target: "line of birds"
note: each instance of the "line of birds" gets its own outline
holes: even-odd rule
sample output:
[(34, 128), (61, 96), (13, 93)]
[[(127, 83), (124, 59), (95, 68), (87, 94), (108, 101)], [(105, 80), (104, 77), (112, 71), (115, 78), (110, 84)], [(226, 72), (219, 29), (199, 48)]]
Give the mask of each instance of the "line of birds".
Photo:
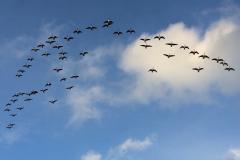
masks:
[[(21, 111), (25, 108), (23, 106), (12, 108), (11, 106), (19, 101), (20, 97), (24, 97), (23, 100), (25, 102), (33, 100), (33, 96), (37, 95), (40, 91), (43, 94), (49, 90), (53, 83), (49, 82), (39, 89), (34, 89), (30, 91), (24, 92), (18, 92), (14, 94), (10, 100), (4, 107), (3, 111), (8, 113), (10, 112), (9, 116), (13, 117), (17, 116), (16, 111)], [(35, 47), (30, 50), (34, 53), (39, 53), (43, 48), (48, 47), (58, 50), (65, 48), (63, 45), (58, 44), (60, 37), (56, 35), (50, 35), (44, 43), (39, 44)], [(32, 62), (36, 59), (33, 57), (29, 57), (24, 65), (19, 69), (17, 71), (16, 77), (21, 78), (26, 71), (32, 67)], [(77, 28), (72, 31), (72, 35), (63, 37), (63, 40), (67, 43), (73, 40), (79, 34), (84, 32), (78, 28)], [(227, 62), (221, 58), (216, 58), (211, 59), (224, 66), (228, 66), (224, 70), (231, 71), (235, 71), (235, 69), (229, 66)], [(58, 59), (63, 61), (68, 59), (68, 52), (62, 50), (57, 54), (59, 55)], [(152, 39), (148, 38), (139, 39), (145, 43), (140, 45), (146, 49), (153, 47), (147, 43)], [(74, 75), (67, 77), (63, 77), (59, 79), (59, 82), (67, 81), (67, 79), (78, 79), (80, 75)], [(107, 28), (111, 26), (114, 22), (108, 19), (103, 22), (102, 28)], [(89, 31), (93, 31), (99, 28), (93, 25), (88, 25), (85, 29)], [(131, 28), (125, 31), (129, 35), (136, 33), (135, 29)], [(57, 73), (62, 72), (64, 68), (58, 67), (51, 69)], [(13, 128), (16, 124), (11, 122), (4, 126), (9, 129)], [(160, 35), (158, 35), (152, 38), (159, 40), (165, 40), (166, 38)], [(125, 33), (121, 31), (116, 31), (112, 33), (115, 36), (119, 36)], [(78, 54), (83, 57), (90, 53), (87, 51), (83, 51)], [(170, 42), (165, 44), (171, 47), (177, 46), (177, 43)], [(44, 52), (40, 55), (43, 57), (47, 57), (51, 55), (49, 52)], [(205, 53), (199, 56), (199, 58), (206, 59), (210, 59)], [(189, 47), (185, 45), (181, 45), (179, 49), (189, 50)], [(205, 68), (202, 67), (196, 67), (192, 69), (199, 72)], [(197, 55), (200, 53), (194, 50), (189, 52), (188, 54)], [(57, 99), (49, 100), (49, 103), (54, 104), (59, 100)], [(176, 55), (166, 54), (162, 54), (168, 58), (174, 57)], [(153, 73), (158, 71), (154, 68), (150, 68), (148, 71)], [(74, 88), (74, 84), (65, 88), (67, 90), (71, 90)]]
[[(43, 94), (49, 91), (51, 85), (53, 84), (49, 82), (39, 89), (34, 89), (30, 91), (24, 92), (18, 92), (14, 94), (10, 100), (4, 107), (3, 111), (8, 113), (10, 112), (9, 116), (14, 117), (18, 116), (16, 111), (21, 111), (25, 108), (23, 106), (12, 108), (12, 106), (18, 102), (21, 96), (22, 97), (24, 102), (32, 101), (34, 96), (40, 93), (40, 92)], [(59, 36), (55, 35), (50, 35), (45, 42), (46, 43), (41, 43), (39, 44), (35, 47), (30, 50), (34, 53), (38, 53), (45, 48), (48, 47), (55, 49), (59, 51), (59, 50), (64, 48), (64, 46), (59, 44), (58, 43), (61, 38)], [(16, 77), (18, 78), (23, 77), (24, 73), (33, 66), (32, 62), (36, 59), (32, 56), (27, 58), (27, 62), (21, 66), (21, 68), (17, 70)], [(75, 28), (72, 33), (74, 35), (70, 36), (66, 36), (62, 38), (66, 43), (71, 41), (75, 38), (74, 37), (84, 32), (79, 28)], [(62, 50), (62, 51), (58, 52), (59, 57), (57, 58), (60, 60), (66, 60), (68, 59), (67, 54), (68, 56), (68, 52)], [(111, 26), (114, 22), (112, 20), (108, 19), (103, 22), (102, 28), (107, 28)], [(78, 79), (80, 75), (73, 75), (69, 77), (70, 78), (64, 77), (60, 78), (59, 81), (62, 82), (67, 81), (67, 79)], [(94, 30), (98, 29), (98, 27), (93, 25), (88, 25), (85, 29), (89, 31), (94, 31)], [(9, 129), (13, 128), (16, 124), (11, 122), (6, 125), (5, 124), (5, 128)], [(57, 73), (63, 71), (63, 68), (58, 67), (51, 69)], [(125, 32), (128, 34), (132, 34), (136, 32), (134, 29), (130, 28)], [(51, 55), (52, 54), (46, 51), (41, 54), (42, 57), (47, 57)], [(83, 57), (89, 54), (89, 52), (88, 51), (84, 51), (79, 53), (79, 55)], [(123, 34), (123, 32), (121, 31), (115, 31), (112, 35), (119, 36)], [(48, 103), (54, 104), (59, 101), (57, 100), (59, 99), (53, 99), (48, 101), (50, 102)], [(71, 90), (74, 88), (74, 84), (65, 88), (67, 90)]]
[[(212, 58), (212, 61), (215, 61), (223, 66), (227, 66), (225, 68), (226, 71), (235, 71), (235, 69), (228, 64), (223, 58), (219, 58), (219, 57), (217, 58)], [(140, 38), (140, 41), (142, 41), (145, 43), (140, 45), (140, 46), (145, 48), (146, 49), (153, 47), (152, 45), (148, 44), (148, 42), (152, 39), (148, 38)], [(165, 37), (161, 35), (156, 35), (158, 36), (153, 37), (153, 39), (156, 39), (160, 41), (161, 39), (165, 40), (166, 39)], [(172, 47), (179, 45), (179, 44), (171, 42), (166, 43), (164, 44)], [(210, 59), (210, 57), (204, 53), (204, 54), (198, 56), (199, 58), (206, 59)], [(202, 70), (204, 70), (204, 67), (195, 67), (191, 69), (199, 72)], [(179, 48), (184, 50), (188, 50), (190, 49), (189, 46), (183, 45), (182, 44)], [(189, 54), (196, 55), (201, 54), (198, 51), (194, 50), (193, 50), (189, 52)], [(173, 57), (176, 55), (174, 54), (163, 54), (164, 57), (165, 55), (168, 59)], [(154, 68), (151, 68), (147, 71), (150, 72), (155, 73), (158, 71)]]

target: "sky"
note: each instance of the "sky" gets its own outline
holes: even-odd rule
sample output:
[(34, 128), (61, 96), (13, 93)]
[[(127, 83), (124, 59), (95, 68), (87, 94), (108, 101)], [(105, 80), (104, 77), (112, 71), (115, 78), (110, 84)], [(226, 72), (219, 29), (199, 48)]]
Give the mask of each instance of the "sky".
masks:
[[(240, 15), (240, 2), (236, 0), (213, 0), (209, 1), (191, 0), (180, 1), (176, 0), (121, 1), (113, 0), (92, 1), (78, 0), (40, 0), (11, 0), (0, 2), (0, 24), (1, 28), (0, 47), (0, 67), (1, 81), (0, 102), (2, 111), (14, 93), (42, 89), (47, 82), (53, 83), (47, 92), (32, 96), (33, 100), (25, 103), (24, 97), (18, 97), (18, 101), (10, 106), (13, 113), (17, 113), (16, 118), (3, 111), (0, 112), (0, 159), (9, 160), (21, 159), (26, 160), (54, 160), (117, 160), (124, 159), (131, 160), (136, 159), (141, 160), (158, 159), (177, 160), (181, 159), (188, 160), (240, 160), (240, 132), (239, 123), (240, 104), (239, 67)], [(56, 48), (46, 47), (35, 53), (30, 50), (35, 46), (46, 41), (50, 35), (56, 35), (60, 37), (57, 44), (65, 46), (58, 51), (68, 51), (67, 61), (59, 61)], [(224, 67), (209, 60), (204, 60), (188, 54), (192, 49), (212, 57), (219, 57), (224, 59), (237, 71), (233, 72), (224, 71)], [(29, 57), (34, 57), (31, 68), (27, 70), (21, 78), (15, 78), (16, 71), (24, 65)], [(190, 50), (182, 50), (177, 47), (165, 46), (166, 42), (173, 42), (183, 45), (188, 45)], [(141, 45), (140, 38), (151, 38), (149, 44), (154, 46), (145, 50)], [(114, 21), (113, 25), (107, 29), (101, 27), (105, 19), (110, 19)], [(95, 31), (88, 31), (84, 28), (90, 25), (95, 25), (99, 28)], [(75, 28), (80, 28), (84, 32), (76, 36), (72, 33)], [(164, 35), (167, 39), (158, 41), (152, 38), (157, 35)], [(124, 32), (130, 28), (136, 29), (136, 33), (131, 35)], [(63, 40), (63, 36), (74, 36), (73, 40), (69, 42)], [(198, 73), (191, 68), (203, 66), (204, 70)], [(113, 31), (121, 31), (125, 33), (119, 37), (113, 35)], [(11, 130), (5, 128), (8, 123), (17, 123)], [(57, 73), (51, 70), (56, 67), (64, 68), (61, 72)], [(155, 68), (158, 72), (153, 74), (148, 72), (148, 68)], [(162, 54), (175, 54), (173, 58), (168, 59)], [(40, 55), (45, 52), (49, 52), (51, 56), (45, 57)], [(78, 54), (85, 51), (90, 53), (83, 57)], [(58, 81), (63, 77), (67, 77), (66, 83)], [(79, 79), (69, 79), (73, 75), (79, 75)], [(54, 99), (58, 100), (54, 105), (48, 102)], [(71, 85), (75, 87), (70, 91), (65, 89)], [(24, 107), (23, 111), (17, 111), (16, 107)]]

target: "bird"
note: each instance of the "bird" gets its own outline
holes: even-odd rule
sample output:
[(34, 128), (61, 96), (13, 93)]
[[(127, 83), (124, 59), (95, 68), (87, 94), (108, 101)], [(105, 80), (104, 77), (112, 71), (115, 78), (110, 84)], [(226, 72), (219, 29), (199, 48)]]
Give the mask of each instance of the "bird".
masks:
[(35, 90), (33, 90), (33, 92), (32, 90), (30, 94), (33, 95), (37, 94), (39, 92)]
[(31, 96), (33, 94), (29, 93), (25, 93), (26, 95)]
[(29, 64), (25, 64), (21, 67), (28, 68), (29, 68), (33, 65)]
[(189, 54), (194, 54), (192, 55), (199, 54), (199, 52), (194, 50), (192, 51), (190, 51)]
[(85, 28), (85, 29), (93, 31), (93, 30), (97, 29), (97, 27), (92, 25), (89, 26)]
[(17, 107), (16, 109), (20, 110), (20, 111), (25, 108), (23, 107)]
[(38, 48), (42, 48), (46, 45), (42, 44), (37, 45)]
[(24, 75), (20, 74), (16, 74), (16, 77), (20, 78), (21, 77)]
[(59, 72), (63, 70), (64, 69), (58, 68), (54, 68), (53, 70), (57, 72)]
[(26, 60), (29, 61), (33, 61), (35, 59), (31, 57), (30, 57)]
[(49, 57), (47, 56), (52, 55), (50, 53), (46, 52), (41, 55), (44, 56)]
[(222, 59), (220, 58), (213, 58), (212, 60), (217, 62), (218, 63), (225, 60)]
[(55, 40), (47, 40), (49, 41), (44, 41), (47, 43), (51, 45), (52, 44), (56, 42)]
[(53, 48), (59, 49), (63, 47), (62, 45), (57, 45), (53, 46)]
[(69, 86), (71, 87), (67, 87), (66, 89), (70, 90), (75, 87), (73, 86)]
[(30, 50), (36, 52), (40, 49), (37, 48), (33, 48)]
[(80, 55), (84, 56), (89, 53), (86, 51), (79, 53)]
[(76, 75), (74, 75), (69, 78), (76, 79), (80, 76)]
[(11, 103), (8, 103), (4, 106), (8, 107), (6, 106), (11, 106)]
[(141, 40), (146, 43), (147, 41), (151, 41), (150, 40), (149, 38), (142, 38), (139, 40)]
[(231, 67), (227, 67), (226, 69), (225, 67), (225, 70), (230, 71), (235, 71), (235, 69)]
[(183, 45), (179, 48), (181, 49), (185, 49), (183, 50), (188, 49), (189, 49), (189, 47), (185, 45)]
[(174, 57), (176, 55), (166, 54), (162, 54), (168, 58)]
[(49, 88), (46, 88), (39, 90), (44, 93), (49, 90), (47, 89)]
[(165, 37), (163, 36), (158, 35), (153, 38), (155, 39), (159, 39), (157, 40), (165, 39)]
[(152, 72), (152, 73), (156, 72), (157, 74), (157, 70), (153, 68), (152, 68), (148, 70), (148, 72)]
[(224, 67), (225, 65), (228, 66), (228, 63), (224, 61), (221, 61), (220, 64), (222, 64)]
[(7, 108), (5, 108), (4, 111), (7, 112), (11, 111), (11, 109)]
[(15, 114), (10, 114), (10, 116), (14, 117), (18, 114), (13, 113)]
[(153, 46), (146, 44), (143, 45), (139, 45), (145, 48), (146, 49)]
[(33, 99), (30, 98), (26, 98), (28, 99), (24, 99), (24, 101), (31, 101)]
[(53, 104), (57, 102), (59, 100), (54, 99), (56, 100), (50, 100), (49, 102)]
[(131, 28), (127, 30), (126, 33), (132, 34), (137, 32), (133, 29)]
[(25, 71), (26, 70), (20, 69), (16, 72), (24, 73)]
[(51, 86), (52, 84), (53, 83), (49, 83), (49, 82), (45, 84), (45, 87)]
[(199, 58), (205, 59), (205, 58), (209, 59), (209, 56), (205, 55), (205, 52), (204, 54), (199, 56)]
[(50, 40), (50, 39), (54, 40), (58, 38), (58, 36), (54, 35), (51, 36), (47, 38)]
[(71, 40), (75, 38), (71, 36), (67, 36), (63, 38), (65, 39), (65, 40), (69, 42)]
[(123, 34), (121, 31), (116, 31), (112, 33), (114, 34), (112, 35), (116, 35), (119, 36)]
[(195, 71), (199, 72), (205, 68), (197, 67), (199, 68), (193, 68), (193, 70), (197, 70)]
[(65, 56), (61, 56), (60, 55), (59, 60), (66, 60), (68, 58)]
[(13, 104), (14, 103), (19, 99), (12, 99), (10, 100)]
[(57, 54), (62, 55), (63, 55), (63, 56), (69, 53), (62, 51)]
[(65, 81), (66, 81), (67, 78), (64, 77), (60, 79), (60, 82)]
[(171, 47), (178, 45), (179, 44), (175, 43), (169, 42), (171, 43), (166, 43), (166, 45), (169, 45)]
[(82, 33), (82, 31), (78, 28), (74, 30), (73, 33), (78, 34)]
[(102, 27), (105, 28), (103, 27), (108, 27), (112, 25), (114, 22), (112, 20), (108, 19), (106, 20), (105, 20)]

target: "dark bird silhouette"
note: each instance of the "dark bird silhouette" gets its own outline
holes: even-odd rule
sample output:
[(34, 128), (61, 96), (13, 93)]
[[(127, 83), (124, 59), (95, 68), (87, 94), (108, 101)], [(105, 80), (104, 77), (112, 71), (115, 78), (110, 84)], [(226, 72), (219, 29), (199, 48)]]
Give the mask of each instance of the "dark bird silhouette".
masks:
[(85, 28), (88, 30), (91, 30), (92, 31), (97, 29), (97, 27), (92, 25), (89, 26)]
[(24, 93), (28, 96), (31, 96), (33, 94), (29, 93)]
[(18, 114), (15, 113), (14, 114), (10, 114), (10, 116), (14, 117)]
[(74, 86), (72, 86), (65, 88), (68, 90), (72, 90), (70, 89), (74, 88)]
[(62, 45), (57, 45), (53, 46), (53, 48), (59, 49), (63, 47)]
[(66, 60), (68, 58), (65, 56), (61, 56), (60, 55), (59, 60)]
[(33, 90), (33, 92), (32, 90), (30, 94), (33, 95), (37, 94), (39, 92), (35, 90)]
[(23, 107), (17, 107), (16, 109), (20, 110), (20, 111), (25, 108)]
[(35, 59), (31, 57), (30, 57), (26, 60), (29, 61), (33, 61)]
[(12, 111), (8, 108), (5, 108), (4, 111), (7, 112)]
[(199, 72), (205, 68), (197, 67), (199, 68), (193, 68), (193, 70), (197, 70), (195, 71)]
[(33, 65), (29, 64), (25, 64), (21, 67), (28, 68), (29, 68)]
[(10, 129), (14, 127), (16, 125), (14, 123), (10, 123), (5, 127), (8, 129)]
[(44, 93), (49, 90), (47, 89), (49, 88), (46, 88), (39, 90)]
[(168, 58), (174, 57), (176, 55), (166, 54), (162, 54)]
[(75, 38), (71, 36), (67, 36), (63, 38), (65, 39), (65, 40), (69, 42), (71, 40)]
[(54, 35), (51, 36), (47, 38), (50, 40), (54, 40), (58, 38), (58, 36)]
[(40, 49), (37, 48), (33, 48), (30, 50), (36, 52)]
[(10, 100), (13, 104), (14, 103), (19, 99), (12, 99)]
[(155, 39), (159, 39), (157, 40), (165, 39), (165, 37), (163, 36), (158, 35), (153, 38)]
[(205, 58), (209, 59), (209, 56), (208, 56), (204, 54), (202, 55), (200, 55), (199, 58), (205, 59)]
[(220, 58), (213, 58), (212, 60), (217, 62), (218, 63), (225, 60), (222, 59)]
[(57, 102), (59, 100), (54, 99), (56, 100), (50, 100), (49, 102), (53, 104)]
[(41, 55), (44, 56), (49, 57), (47, 56), (52, 55), (50, 53), (46, 52)]
[(78, 34), (82, 33), (82, 31), (78, 28), (74, 30), (73, 33)]
[(51, 83), (47, 83), (46, 82), (45, 87), (51, 86), (53, 84)]
[(22, 73), (26, 72), (24, 71), (26, 70), (20, 69), (16, 72)]
[(114, 34), (112, 35), (116, 35), (119, 36), (123, 34), (121, 31), (116, 31), (112, 33)]
[(145, 48), (146, 49), (153, 46), (146, 44), (143, 45), (139, 45)]
[(42, 48), (46, 45), (42, 44), (37, 45), (38, 48)]
[(31, 101), (33, 99), (30, 98), (26, 98), (28, 99), (24, 99), (24, 101)]
[(47, 43), (51, 45), (52, 44), (56, 42), (55, 40), (47, 40), (49, 41), (44, 41)]
[(60, 82), (65, 81), (66, 81), (67, 78), (64, 77), (60, 79)]
[(166, 45), (169, 45), (171, 47), (178, 45), (177, 43), (171, 43), (173, 42), (169, 43), (166, 43)]
[(189, 49), (189, 47), (185, 45), (183, 45), (179, 48), (181, 49), (185, 49), (183, 50), (188, 49)]
[(58, 68), (54, 68), (53, 70), (57, 72), (59, 72), (63, 70), (64, 69)]
[(230, 71), (235, 71), (235, 69), (231, 67), (227, 67), (226, 69), (225, 67), (225, 70)]
[(21, 77), (24, 75), (20, 74), (16, 74), (16, 77), (20, 78)]
[(84, 56), (89, 53), (86, 51), (85, 52), (81, 52), (80, 55)]
[(228, 63), (224, 61), (221, 61), (220, 64), (222, 64), (224, 67), (225, 65), (228, 66)]
[(76, 79), (80, 77), (78, 75), (74, 75), (69, 78)]
[(129, 29), (125, 32), (131, 34), (136, 33), (136, 31), (135, 30), (130, 28), (131, 29)]
[(63, 55), (63, 56), (69, 53), (62, 51), (57, 54), (62, 55)]
[(152, 72), (152, 73), (156, 72), (157, 74), (157, 70), (153, 68), (152, 68), (148, 70), (148, 72)]
[(149, 38), (142, 38), (139, 40), (141, 40), (146, 43), (147, 41), (151, 41), (150, 40)]
[(108, 19), (106, 20), (105, 20), (102, 27), (105, 28), (103, 27), (108, 27), (112, 25), (114, 22), (112, 20)]
[(192, 55), (199, 54), (199, 52), (194, 50), (192, 51), (190, 51), (189, 54), (194, 54)]
[(11, 103), (8, 103), (4, 106), (8, 107), (6, 106), (11, 106)]

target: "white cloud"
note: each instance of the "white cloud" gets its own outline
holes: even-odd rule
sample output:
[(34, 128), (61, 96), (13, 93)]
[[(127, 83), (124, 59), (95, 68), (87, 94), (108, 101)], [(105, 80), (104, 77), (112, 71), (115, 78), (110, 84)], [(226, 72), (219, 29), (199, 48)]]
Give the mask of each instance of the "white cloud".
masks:
[(147, 137), (143, 140), (139, 140), (130, 138), (125, 141), (119, 146), (119, 150), (122, 152), (135, 151), (140, 151), (146, 149), (152, 145), (153, 144), (152, 140), (148, 137)]
[(240, 148), (233, 148), (229, 150), (226, 157), (224, 158), (227, 160), (240, 160)]
[[(149, 42), (153, 47), (149, 49), (145, 49), (140, 46), (141, 42), (137, 40), (128, 46), (124, 52), (120, 64), (120, 68), (126, 72), (135, 76), (132, 86), (131, 98), (136, 101), (145, 103), (156, 100), (170, 104), (189, 103), (198, 103), (209, 104), (214, 103), (214, 92), (217, 92), (226, 95), (238, 93), (240, 90), (238, 83), (240, 76), (238, 69), (240, 66), (238, 62), (240, 55), (239, 53), (240, 47), (237, 43), (240, 39), (240, 28), (237, 22), (232, 19), (221, 19), (210, 26), (203, 35), (200, 32), (196, 27), (188, 27), (182, 23), (171, 24), (168, 28), (153, 35), (144, 34), (139, 37), (151, 38), (158, 34), (166, 36), (166, 40), (152, 40)], [(211, 57), (223, 57), (231, 66), (236, 68), (237, 72), (231, 72), (227, 73), (222, 66), (218, 65), (210, 60), (202, 60), (196, 56), (188, 55), (189, 51), (180, 50), (179, 47), (170, 47), (165, 45), (166, 42), (175, 42), (181, 45), (184, 44), (189, 46), (192, 50), (195, 49), (201, 54), (205, 53)], [(191, 68), (200, 66), (205, 68), (204, 72), (198, 73), (194, 72)], [(158, 70), (158, 74), (152, 74), (148, 72), (148, 69), (153, 67)], [(166, 53), (169, 54), (177, 54), (172, 59), (168, 59), (162, 55)]]
[(101, 160), (102, 158), (101, 154), (97, 153), (93, 151), (90, 151), (85, 154), (86, 155), (81, 156), (81, 160)]
[(70, 125), (76, 122), (80, 123), (80, 124), (88, 120), (99, 119), (101, 118), (101, 111), (95, 107), (95, 104), (103, 98), (103, 93), (102, 88), (98, 86), (96, 86), (86, 89), (82, 89), (78, 87), (73, 88), (73, 90), (69, 94), (67, 98), (67, 103), (69, 104), (72, 114), (71, 118), (69, 121), (68, 125)]

